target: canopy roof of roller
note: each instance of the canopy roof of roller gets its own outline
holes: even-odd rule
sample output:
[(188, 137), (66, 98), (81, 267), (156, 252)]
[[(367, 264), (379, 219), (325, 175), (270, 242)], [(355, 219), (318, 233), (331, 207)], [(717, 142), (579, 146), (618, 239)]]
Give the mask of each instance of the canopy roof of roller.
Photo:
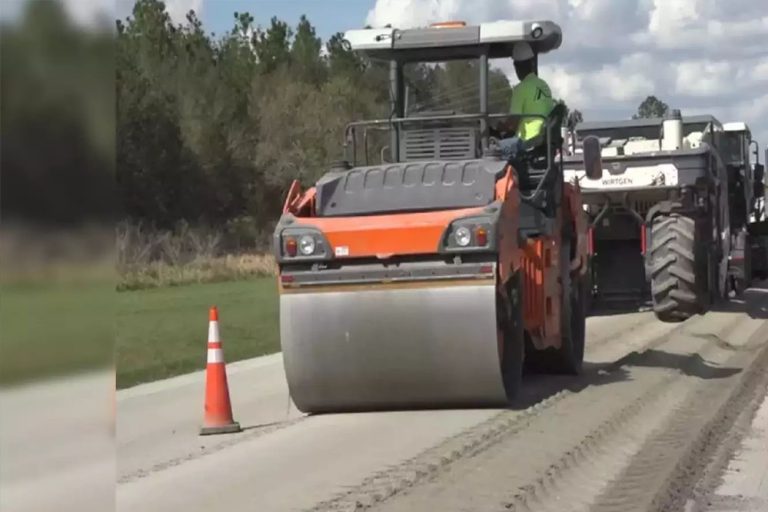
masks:
[(361, 52), (374, 59), (427, 62), (474, 58), (486, 53), (491, 58), (511, 57), (513, 45), (519, 42), (527, 42), (537, 54), (547, 53), (558, 48), (562, 42), (562, 30), (555, 22), (544, 20), (537, 21), (503, 20), (475, 25), (467, 25), (462, 22), (448, 22), (427, 27), (403, 29), (393, 28), (376, 28), (349, 30), (344, 35), (345, 44), (349, 49)]

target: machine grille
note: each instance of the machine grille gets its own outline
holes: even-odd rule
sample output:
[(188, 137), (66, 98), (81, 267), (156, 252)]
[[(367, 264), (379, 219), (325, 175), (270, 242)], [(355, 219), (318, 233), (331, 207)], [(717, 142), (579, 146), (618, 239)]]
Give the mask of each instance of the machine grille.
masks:
[(404, 131), (401, 140), (402, 157), (405, 161), (428, 160), (467, 160), (477, 158), (477, 141), (476, 130), (471, 127), (454, 127), (450, 128), (412, 129)]
[(652, 206), (657, 203), (655, 201), (647, 200), (637, 200), (632, 202), (632, 206), (634, 210), (644, 217), (648, 212)]

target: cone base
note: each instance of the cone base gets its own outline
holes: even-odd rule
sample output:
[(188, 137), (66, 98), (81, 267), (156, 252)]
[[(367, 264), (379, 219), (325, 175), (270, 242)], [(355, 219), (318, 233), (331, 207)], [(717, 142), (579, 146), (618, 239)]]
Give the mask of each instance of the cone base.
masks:
[(200, 431), (200, 435), (211, 435), (215, 434), (236, 433), (242, 430), (238, 422), (234, 422), (227, 425), (220, 426), (202, 427)]

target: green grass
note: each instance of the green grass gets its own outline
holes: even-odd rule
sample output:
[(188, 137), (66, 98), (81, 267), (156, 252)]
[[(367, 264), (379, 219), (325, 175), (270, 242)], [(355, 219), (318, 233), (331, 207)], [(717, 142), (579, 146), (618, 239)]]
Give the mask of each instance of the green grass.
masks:
[(208, 309), (212, 304), (219, 308), (219, 321), (225, 356), (225, 360), (229, 362), (279, 351), (278, 298), (275, 277), (248, 280), (121, 292), (117, 294), (118, 311), (115, 329), (117, 349), (117, 386), (120, 388), (205, 368), (208, 319)]
[(114, 282), (85, 281), (77, 283), (38, 283), (4, 284), (0, 292), (0, 384), (11, 385), (38, 379), (66, 376), (81, 371), (111, 367), (113, 355), (113, 336), (112, 323), (115, 301)]

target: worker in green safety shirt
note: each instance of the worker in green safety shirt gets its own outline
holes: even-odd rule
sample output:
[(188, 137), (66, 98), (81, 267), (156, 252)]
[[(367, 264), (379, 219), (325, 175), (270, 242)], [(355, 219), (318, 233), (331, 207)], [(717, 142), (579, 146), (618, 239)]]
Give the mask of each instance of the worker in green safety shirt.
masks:
[[(510, 108), (510, 113), (519, 115), (534, 114), (548, 116), (555, 104), (548, 84), (536, 74), (534, 53), (530, 45), (525, 42), (519, 42), (514, 45), (512, 58), (517, 76), (520, 81), (513, 89)], [(544, 119), (537, 117), (517, 117), (501, 122), (498, 128), (501, 133), (514, 133), (515, 135), (499, 141), (502, 157), (506, 160), (513, 159), (517, 153), (524, 149), (526, 142), (537, 136), (543, 127)]]

